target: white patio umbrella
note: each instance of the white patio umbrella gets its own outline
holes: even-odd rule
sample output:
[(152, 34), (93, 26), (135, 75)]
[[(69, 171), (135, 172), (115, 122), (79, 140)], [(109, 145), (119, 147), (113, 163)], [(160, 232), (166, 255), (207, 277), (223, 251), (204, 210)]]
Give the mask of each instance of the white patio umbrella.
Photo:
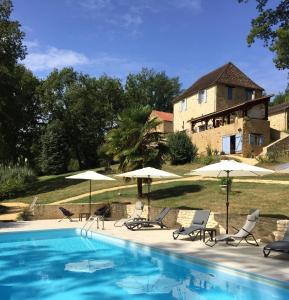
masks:
[(147, 195), (148, 201), (148, 220), (150, 220), (150, 190), (151, 184), (150, 179), (172, 178), (176, 178), (181, 177), (181, 176), (151, 167), (147, 167), (145, 168), (144, 168), (128, 172), (116, 175), (116, 176), (126, 178), (140, 178), (147, 179), (148, 191)]
[(81, 173), (80, 173), (70, 176), (64, 178), (68, 179), (72, 179), (85, 180), (89, 180), (90, 191), (89, 198), (89, 213), (91, 216), (91, 181), (94, 180), (116, 180), (112, 178), (98, 173), (94, 171), (86, 171)]
[[(220, 162), (203, 167), (198, 169), (192, 170), (188, 175), (197, 175), (209, 177), (226, 177), (228, 182), (229, 177), (261, 176), (274, 173), (274, 171), (250, 165), (244, 163), (240, 163), (233, 160), (221, 160)], [(229, 188), (227, 183), (226, 196), (226, 233), (228, 233), (228, 222), (229, 200)]]
[(289, 163), (284, 163), (286, 164), (282, 164), (278, 166), (277, 167), (275, 170), (275, 172), (280, 173), (285, 173), (283, 174), (289, 173)]

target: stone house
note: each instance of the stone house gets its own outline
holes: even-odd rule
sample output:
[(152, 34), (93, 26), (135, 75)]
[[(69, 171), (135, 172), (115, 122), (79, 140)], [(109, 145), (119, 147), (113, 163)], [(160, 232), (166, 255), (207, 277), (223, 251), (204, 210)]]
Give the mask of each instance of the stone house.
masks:
[(269, 107), (269, 115), (270, 127), (273, 129), (280, 131), (287, 131), (288, 129), (288, 125), (289, 121), (288, 117), (289, 107), (289, 103), (281, 103), (283, 104), (276, 105)]
[(151, 118), (154, 117), (161, 121), (161, 124), (157, 127), (156, 131), (166, 134), (172, 133), (173, 131), (173, 114), (171, 113), (161, 111), (153, 110), (151, 113)]
[(268, 104), (270, 100), (270, 96), (263, 96), (264, 89), (258, 85), (253, 81), (232, 63), (228, 63), (223, 66), (198, 79), (195, 83), (173, 100), (174, 110), (174, 131), (185, 131), (191, 137), (192, 141), (198, 148), (200, 154), (205, 153), (208, 145), (214, 150), (224, 154), (239, 153), (246, 157), (250, 157), (260, 154), (264, 146), (270, 144), (270, 124), (268, 120)]

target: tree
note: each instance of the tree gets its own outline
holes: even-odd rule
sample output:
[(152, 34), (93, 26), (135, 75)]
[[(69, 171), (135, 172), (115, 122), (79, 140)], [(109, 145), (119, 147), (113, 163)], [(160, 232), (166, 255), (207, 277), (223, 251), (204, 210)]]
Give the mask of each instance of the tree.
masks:
[(42, 170), (44, 174), (58, 174), (66, 172), (69, 159), (68, 150), (69, 152), (67, 141), (67, 135), (65, 131), (64, 123), (59, 120), (54, 120), (47, 126), (44, 134), (42, 137), (42, 149), (40, 162)]
[(170, 135), (167, 143), (169, 150), (171, 162), (173, 165), (184, 164), (192, 161), (195, 159), (198, 150), (196, 146), (192, 144), (191, 140), (186, 133), (182, 132), (178, 132)]
[[(272, 3), (268, 4), (268, 0), (257, 0), (257, 9), (259, 14), (256, 18), (252, 20), (251, 25), (252, 25), (251, 30), (247, 38), (247, 42), (250, 47), (254, 43), (256, 39), (260, 39), (264, 42), (264, 46), (269, 48), (273, 52), (275, 53), (274, 63), (278, 69), (289, 69), (289, 0), (279, 0), (278, 4), (272, 7)], [(240, 2), (248, 2), (248, 0), (237, 0)]]
[(289, 83), (287, 87), (287, 88), (284, 93), (280, 93), (276, 95), (274, 99), (270, 104), (271, 105), (277, 105), (282, 103), (289, 102)]
[(146, 105), (150, 105), (154, 109), (164, 111), (172, 111), (172, 103), (173, 98), (179, 94), (180, 90), (180, 85), (178, 77), (170, 78), (163, 72), (158, 73), (151, 69), (143, 68), (140, 73), (136, 74), (128, 74), (125, 86), (125, 90), (126, 96), (128, 100), (132, 105), (137, 104)]
[(90, 168), (98, 165), (98, 149), (103, 142), (105, 135), (115, 124), (117, 114), (122, 110), (125, 104), (125, 100), (122, 86), (120, 80), (106, 76), (102, 76), (98, 79), (76, 72), (71, 68), (65, 68), (61, 70), (54, 70), (42, 84), (39, 90), (43, 111), (43, 118), (48, 124), (54, 120), (59, 120), (63, 122), (67, 136), (67, 140), (70, 150), (70, 159), (77, 159), (80, 168)]
[[(119, 169), (123, 172), (150, 166), (153, 167), (160, 168), (164, 162), (164, 156), (167, 152), (167, 148), (163, 139), (163, 135), (155, 130), (160, 123), (156, 118), (150, 118), (151, 109), (148, 105), (146, 106), (137, 105), (124, 110), (120, 115), (117, 121), (117, 127), (111, 130), (106, 137), (106, 147), (108, 154), (112, 154), (115, 159), (119, 161)], [(138, 178), (138, 194), (140, 198), (142, 195), (142, 180)]]
[(12, 0), (0, 0), (0, 56), (1, 72), (7, 72), (7, 69), (13, 69), (16, 64), (18, 60), (24, 60), (26, 53), (26, 48), (22, 42), (25, 35), (20, 29), (21, 26), (19, 22), (10, 20), (10, 17), (13, 9)]
[(24, 33), (21, 31), (21, 27), (18, 21), (11, 20), (10, 17), (13, 8), (11, 0), (0, 0), (0, 145), (0, 159), (3, 163), (7, 164), (11, 163), (22, 162), (27, 159), (29, 163), (32, 158), (29, 150), (36, 136), (37, 124), (37, 117), (39, 114), (39, 104), (35, 93), (39, 82), (30, 71), (16, 62), (25, 58), (26, 52), (26, 48), (23, 44)]

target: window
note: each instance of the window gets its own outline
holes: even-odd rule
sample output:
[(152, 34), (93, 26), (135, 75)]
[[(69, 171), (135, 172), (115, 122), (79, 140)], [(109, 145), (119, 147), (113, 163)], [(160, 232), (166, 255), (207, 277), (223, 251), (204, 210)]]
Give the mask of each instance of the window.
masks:
[(180, 101), (180, 105), (179, 109), (180, 113), (182, 111), (186, 111), (187, 109), (187, 99), (184, 99)]
[(260, 146), (264, 144), (264, 138), (262, 134), (249, 134), (249, 144), (251, 145)]
[(205, 90), (200, 90), (198, 93), (198, 99), (199, 103), (201, 103), (206, 102), (207, 98), (207, 91)]
[(228, 100), (232, 100), (233, 98), (233, 87), (227, 87), (227, 98)]
[(251, 89), (246, 89), (245, 92), (245, 99), (248, 100), (252, 100), (253, 96), (253, 90)]

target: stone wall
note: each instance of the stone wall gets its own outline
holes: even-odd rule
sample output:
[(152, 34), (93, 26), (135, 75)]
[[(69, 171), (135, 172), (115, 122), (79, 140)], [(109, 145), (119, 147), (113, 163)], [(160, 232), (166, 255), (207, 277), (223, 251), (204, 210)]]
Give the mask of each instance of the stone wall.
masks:
[(277, 113), (269, 115), (270, 127), (279, 131), (284, 131), (288, 129), (287, 126), (287, 113), (286, 111), (282, 111)]
[[(254, 231), (256, 238), (260, 239), (264, 242), (268, 242), (277, 239), (283, 238), (286, 229), (289, 223), (289, 220), (281, 220), (277, 221), (277, 219), (265, 217), (260, 217), (260, 218)], [(164, 224), (171, 228), (177, 228), (181, 226), (186, 227), (190, 225), (196, 211), (197, 210), (171, 209), (164, 220)], [(63, 216), (59, 209), (59, 205), (37, 205), (35, 208), (35, 212), (34, 219), (61, 219)], [(127, 217), (127, 216), (132, 214), (134, 209), (134, 204), (113, 203), (111, 206), (111, 215), (110, 220), (116, 220)], [(216, 228), (218, 233), (225, 233), (225, 222), (226, 218), (225, 214), (215, 213), (217, 212), (211, 212), (208, 222), (207, 227)], [(241, 228), (244, 224), (246, 220), (246, 215), (240, 215), (230, 214), (229, 223), (229, 229), (230, 233), (234, 233), (232, 227)], [(80, 212), (88, 212), (89, 206), (88, 204), (63, 204), (61, 206), (74, 213), (76, 218), (77, 218)], [(151, 219), (157, 218), (162, 208), (158, 207), (151, 207)], [(106, 204), (103, 203), (96, 204), (92, 204), (92, 212), (93, 212)], [(142, 217), (147, 217), (147, 206), (145, 205), (143, 212)]]
[[(268, 145), (270, 142), (270, 125), (269, 121), (265, 120), (251, 119), (244, 118), (243, 131), (243, 138), (242, 153), (244, 157), (250, 157), (259, 155), (263, 150), (263, 147)], [(253, 145), (249, 144), (249, 136), (250, 132), (252, 134), (259, 134), (263, 135), (263, 145)]]
[(277, 222), (277, 226), (276, 231), (274, 231), (275, 240), (282, 240), (287, 229), (289, 225), (289, 220), (278, 220)]
[(271, 151), (276, 153), (279, 152), (284, 152), (289, 153), (289, 137), (288, 135), (274, 142), (263, 148), (263, 151), (261, 155), (265, 155), (269, 152)]

